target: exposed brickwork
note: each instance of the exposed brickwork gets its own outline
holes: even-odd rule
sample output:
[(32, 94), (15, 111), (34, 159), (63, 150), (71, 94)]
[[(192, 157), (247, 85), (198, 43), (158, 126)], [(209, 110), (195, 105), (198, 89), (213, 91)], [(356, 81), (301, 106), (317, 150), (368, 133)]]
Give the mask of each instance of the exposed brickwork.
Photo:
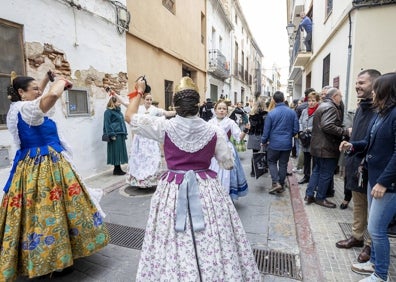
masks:
[(70, 63), (67, 59), (66, 53), (56, 48), (52, 45), (47, 43), (43, 45), (37, 42), (31, 42), (25, 44), (26, 55), (29, 65), (32, 70), (36, 71), (43, 65), (49, 65), (50, 69), (56, 70), (73, 81), (74, 85), (84, 87), (95, 86), (99, 88), (104, 88), (109, 87), (119, 93), (127, 88), (128, 77), (126, 72), (120, 72), (117, 74), (104, 73), (91, 67), (87, 70), (75, 70), (74, 75), (72, 80), (72, 69)]

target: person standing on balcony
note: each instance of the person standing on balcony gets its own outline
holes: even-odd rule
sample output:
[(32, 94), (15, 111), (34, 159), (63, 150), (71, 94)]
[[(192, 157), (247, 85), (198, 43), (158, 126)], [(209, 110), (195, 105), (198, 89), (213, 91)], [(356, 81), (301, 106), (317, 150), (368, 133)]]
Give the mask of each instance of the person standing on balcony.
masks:
[(300, 15), (300, 16), (302, 19), (301, 24), (300, 22), (299, 28), (304, 29), (306, 33), (306, 37), (305, 38), (304, 43), (306, 47), (306, 52), (311, 52), (312, 38), (312, 23), (311, 19), (307, 16), (306, 16), (305, 12), (301, 12)]

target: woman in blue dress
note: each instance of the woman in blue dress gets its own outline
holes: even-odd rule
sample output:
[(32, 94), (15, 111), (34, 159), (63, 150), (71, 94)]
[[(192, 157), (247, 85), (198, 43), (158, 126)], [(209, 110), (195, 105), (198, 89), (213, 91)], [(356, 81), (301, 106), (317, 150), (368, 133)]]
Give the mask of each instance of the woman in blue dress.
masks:
[(0, 281), (14, 281), (19, 274), (31, 278), (46, 275), (55, 271), (59, 272), (72, 266), (75, 259), (90, 255), (107, 245), (109, 239), (107, 230), (102, 220), (102, 214), (98, 203), (99, 199), (91, 198), (86, 188), (77, 174), (71, 163), (68, 147), (64, 141), (59, 137), (56, 123), (46, 115), (67, 88), (71, 88), (72, 84), (67, 79), (57, 78), (46, 93), (42, 96), (42, 92), (50, 78), (45, 78), (40, 84), (32, 77), (21, 76), (14, 79), (12, 84), (8, 89), (8, 95), (12, 102), (7, 117), (7, 126), (14, 139), (17, 150), (9, 178), (4, 188), (5, 193), (2, 200), (0, 212)]

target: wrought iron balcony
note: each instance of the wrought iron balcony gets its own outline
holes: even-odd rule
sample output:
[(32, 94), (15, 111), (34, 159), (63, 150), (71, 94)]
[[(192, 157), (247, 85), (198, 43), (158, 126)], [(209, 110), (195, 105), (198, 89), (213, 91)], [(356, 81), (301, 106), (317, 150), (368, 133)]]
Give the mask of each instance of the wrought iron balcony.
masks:
[(306, 50), (304, 42), (304, 37), (303, 37), (300, 29), (298, 29), (296, 33), (296, 34), (292, 51), (290, 59), (290, 67), (304, 67), (312, 56), (312, 52), (306, 52)]
[(216, 49), (213, 49), (209, 50), (209, 63), (208, 72), (222, 79), (227, 79), (230, 75), (230, 68), (229, 63), (226, 59), (226, 57), (222, 54), (220, 50)]

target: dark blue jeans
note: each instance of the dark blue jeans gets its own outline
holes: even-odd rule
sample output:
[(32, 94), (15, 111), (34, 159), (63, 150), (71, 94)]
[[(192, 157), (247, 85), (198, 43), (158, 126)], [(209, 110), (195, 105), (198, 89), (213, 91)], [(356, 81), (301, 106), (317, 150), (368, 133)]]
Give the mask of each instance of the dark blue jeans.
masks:
[(314, 163), (315, 164), (312, 172), (308, 186), (306, 190), (306, 195), (310, 197), (314, 196), (315, 187), (317, 191), (316, 198), (318, 200), (322, 200), (326, 199), (326, 193), (331, 182), (337, 165), (338, 159), (336, 158), (325, 158), (313, 157)]
[(284, 185), (287, 172), (287, 167), (291, 150), (283, 151), (279, 151), (268, 148), (267, 152), (267, 156), (268, 164), (272, 180), (272, 183), (279, 183), (283, 186)]

